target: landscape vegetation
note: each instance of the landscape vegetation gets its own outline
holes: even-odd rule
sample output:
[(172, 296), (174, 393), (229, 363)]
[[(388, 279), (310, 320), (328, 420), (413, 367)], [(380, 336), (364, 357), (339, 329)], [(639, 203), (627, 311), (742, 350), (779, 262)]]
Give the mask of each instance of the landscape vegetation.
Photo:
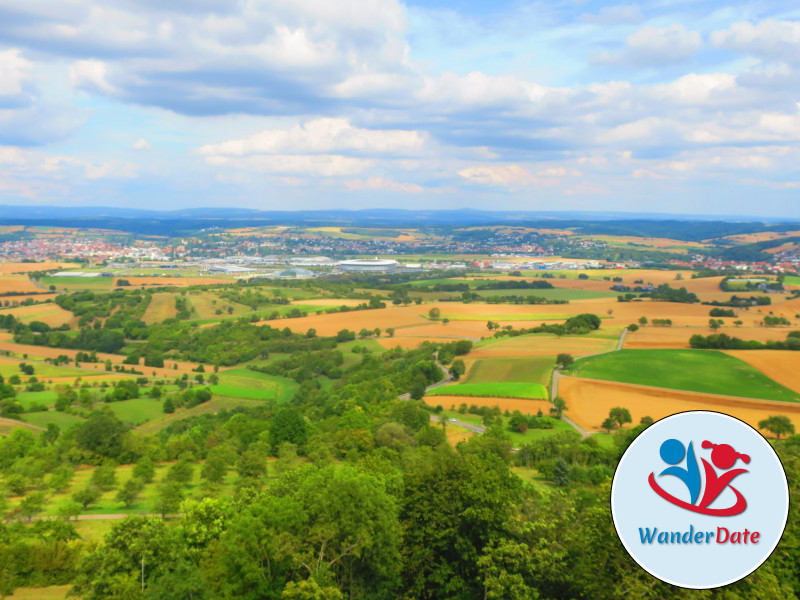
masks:
[[(392, 256), (401, 263), (426, 265), (392, 272), (348, 273), (321, 266), (304, 278), (211, 273), (173, 255), (171, 265), (53, 255), (49, 260), (7, 260), (0, 270), (0, 507), (2, 514), (0, 593), (15, 598), (279, 598), (283, 599), (396, 598), (669, 598), (687, 595), (639, 570), (617, 542), (608, 509), (609, 484), (619, 457), (635, 436), (656, 419), (684, 410), (720, 410), (746, 421), (771, 440), (783, 461), (794, 495), (800, 474), (800, 343), (800, 285), (794, 270), (763, 260), (739, 226), (735, 242), (709, 224), (709, 237), (686, 240), (680, 224), (663, 237), (582, 233), (578, 225), (521, 228), (538, 239), (537, 268), (524, 268), (533, 256), (502, 257), (505, 268), (488, 252), (448, 254), (449, 240), (504, 231), (499, 226), (371, 227), (362, 234), (327, 225), (292, 228), (302, 245), (332, 236), (347, 242), (379, 238), (426, 244), (425, 251)], [(784, 539), (763, 568), (724, 590), (725, 598), (786, 598), (800, 593), (797, 516), (792, 511)], [(202, 251), (235, 237), (277, 234), (222, 227), (191, 237)], [(568, 259), (548, 249), (578, 235), (599, 245)], [(683, 246), (707, 251), (716, 268), (690, 264)], [(23, 226), (11, 240), (36, 239), (42, 233)], [(727, 256), (751, 258), (746, 277)], [(174, 248), (177, 240), (167, 236), (156, 243)]]

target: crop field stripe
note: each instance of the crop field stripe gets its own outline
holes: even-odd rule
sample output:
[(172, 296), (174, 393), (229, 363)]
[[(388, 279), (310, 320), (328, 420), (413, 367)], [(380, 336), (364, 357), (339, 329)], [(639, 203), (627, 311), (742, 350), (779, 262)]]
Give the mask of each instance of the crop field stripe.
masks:
[(715, 350), (686, 350), (642, 349), (638, 350), (628, 350), (589, 357), (576, 361), (568, 373), (573, 376), (703, 393), (781, 401), (800, 401), (798, 394), (776, 382), (742, 360)]
[(548, 399), (547, 391), (544, 385), (535, 383), (526, 383), (507, 382), (503, 383), (468, 383), (449, 385), (434, 389), (427, 394), (431, 396), (472, 396), (506, 398), (541, 399)]

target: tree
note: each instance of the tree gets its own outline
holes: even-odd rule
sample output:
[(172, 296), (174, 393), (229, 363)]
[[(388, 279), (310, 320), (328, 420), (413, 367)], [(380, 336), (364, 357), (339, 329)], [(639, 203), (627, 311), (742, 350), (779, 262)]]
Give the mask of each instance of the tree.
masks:
[(566, 402), (561, 396), (556, 396), (552, 401), (555, 416), (561, 417), (563, 413), (568, 410)]
[(465, 362), (461, 359), (455, 359), (451, 365), (449, 372), (453, 377), (453, 379), (457, 381), (466, 371)]
[(437, 320), (440, 318), (441, 314), (441, 310), (437, 307), (433, 307), (429, 310), (428, 314), (430, 319), (433, 320)]
[(426, 391), (427, 385), (427, 380), (423, 374), (418, 374), (412, 381), (410, 389), (410, 397), (415, 400), (421, 400), (424, 396)]
[(647, 317), (643, 316), (642, 316), (638, 319), (638, 323), (642, 326), (643, 326), (647, 325), (648, 321)]
[(254, 449), (246, 451), (241, 455), (237, 464), (237, 471), (241, 479), (253, 484), (260, 486), (261, 482), (267, 475), (267, 465), (266, 458)]
[(709, 327), (713, 330), (715, 331), (719, 329), (724, 323), (721, 319), (715, 319), (713, 318), (709, 320)]
[(764, 429), (776, 435), (779, 440), (783, 434), (792, 435), (795, 433), (795, 427), (788, 417), (780, 415), (771, 416), (766, 419), (759, 421), (758, 425), (760, 429)]
[(321, 587), (314, 579), (300, 581), (296, 583), (291, 581), (285, 587), (280, 597), (280, 600), (344, 600), (344, 596), (339, 589), (329, 586)]
[(102, 494), (101, 490), (94, 486), (89, 485), (89, 486), (77, 491), (72, 494), (72, 499), (80, 504), (84, 509), (98, 500)]
[(79, 447), (104, 457), (115, 458), (121, 453), (123, 446), (123, 438), (126, 428), (123, 424), (109, 408), (101, 411), (94, 411), (79, 428), (75, 436), (76, 443)]
[(132, 477), (125, 482), (116, 495), (116, 500), (123, 503), (128, 509), (135, 504), (144, 486), (143, 482), (135, 477)]
[(22, 516), (30, 521), (34, 516), (42, 512), (44, 508), (46, 498), (44, 492), (35, 492), (26, 496), (19, 504), (19, 511)]
[(59, 492), (66, 489), (71, 481), (74, 473), (71, 467), (63, 466), (65, 467), (59, 467), (52, 472), (48, 482), (49, 487), (54, 491)]
[(315, 338), (317, 334), (316, 329), (312, 328), (309, 328), (306, 333), (306, 338), (311, 339)]
[(175, 482), (168, 482), (160, 487), (159, 492), (159, 496), (154, 506), (155, 511), (165, 517), (168, 515), (178, 513), (183, 498), (183, 491), (181, 485)]
[(632, 333), (638, 331), (639, 327), (640, 326), (635, 323), (633, 323), (627, 326), (628, 331)]
[(116, 485), (116, 471), (117, 465), (115, 462), (107, 460), (93, 471), (90, 481), (91, 485), (95, 486), (102, 491), (107, 491), (113, 489)]
[(165, 481), (186, 485), (192, 480), (193, 472), (193, 465), (190, 460), (183, 458), (171, 466), (165, 477)]
[(73, 518), (77, 517), (81, 513), (83, 508), (82, 504), (74, 500), (66, 500), (58, 506), (57, 511), (58, 516), (68, 521)]
[(307, 429), (305, 421), (300, 413), (293, 407), (282, 407), (275, 415), (272, 420), (269, 431), (269, 439), (273, 452), (276, 452), (280, 444), (285, 441), (291, 442), (301, 448), (306, 443), (307, 437)]
[(450, 321), (449, 318), (443, 318), (441, 322), (442, 322), (443, 325), (445, 325), (449, 324)]
[(215, 484), (222, 483), (228, 471), (228, 464), (224, 457), (221, 453), (211, 451), (201, 469), (201, 477), (210, 483)]
[(152, 459), (148, 455), (139, 460), (133, 470), (133, 477), (134, 477), (146, 483), (150, 483), (153, 481), (155, 474), (155, 468)]
[(631, 423), (632, 419), (630, 411), (626, 408), (620, 407), (615, 407), (609, 410), (609, 417), (620, 427), (627, 423)]
[(559, 457), (553, 468), (553, 480), (556, 485), (562, 487), (568, 486), (570, 482), (570, 476), (569, 467), (563, 458)]
[(615, 429), (617, 424), (616, 424), (615, 420), (610, 417), (608, 417), (602, 422), (601, 427), (604, 429), (609, 433), (614, 429)]
[(392, 337), (394, 337), (395, 331), (395, 329), (393, 328), (387, 328), (386, 331), (387, 335), (391, 338)]
[(162, 406), (162, 409), (165, 414), (170, 414), (175, 412), (175, 407), (171, 397), (167, 396), (165, 399)]
[(574, 363), (574, 359), (571, 354), (565, 353), (559, 353), (556, 358), (556, 362), (558, 366), (564, 369), (568, 368), (570, 366)]

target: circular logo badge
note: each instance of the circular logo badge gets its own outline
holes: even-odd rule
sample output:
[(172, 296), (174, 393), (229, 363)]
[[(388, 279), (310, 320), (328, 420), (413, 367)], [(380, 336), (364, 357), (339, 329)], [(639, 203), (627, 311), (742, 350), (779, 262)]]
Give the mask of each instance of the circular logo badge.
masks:
[(611, 506), (615, 529), (625, 549), (642, 568), (662, 581), (685, 588), (706, 589), (728, 585), (750, 574), (766, 560), (778, 544), (788, 518), (789, 495), (785, 472), (774, 450), (761, 434), (742, 421), (725, 414), (705, 411), (691, 411), (670, 416), (653, 424), (637, 437), (621, 458), (612, 483)]

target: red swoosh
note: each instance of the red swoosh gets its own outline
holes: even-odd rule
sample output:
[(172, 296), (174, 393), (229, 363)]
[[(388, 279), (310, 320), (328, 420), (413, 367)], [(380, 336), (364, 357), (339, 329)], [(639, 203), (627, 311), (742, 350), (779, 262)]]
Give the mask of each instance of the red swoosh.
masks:
[(746, 509), (747, 503), (742, 494), (733, 486), (729, 486), (732, 491), (736, 494), (737, 500), (735, 504), (729, 508), (719, 509), (715, 509), (697, 506), (690, 504), (673, 496), (664, 490), (657, 484), (653, 473), (650, 473), (648, 480), (651, 488), (660, 496), (669, 502), (675, 505), (690, 511), (702, 514), (714, 516), (731, 516), (738, 515)]

